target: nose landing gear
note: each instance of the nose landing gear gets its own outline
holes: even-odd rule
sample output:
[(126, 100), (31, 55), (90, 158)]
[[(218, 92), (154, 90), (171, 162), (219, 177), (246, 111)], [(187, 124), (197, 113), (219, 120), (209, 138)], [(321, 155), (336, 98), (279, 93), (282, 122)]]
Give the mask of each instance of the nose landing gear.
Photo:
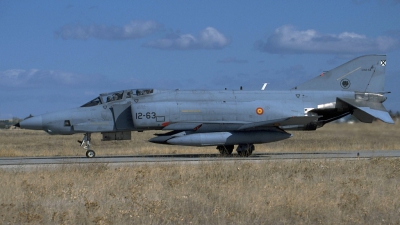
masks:
[(87, 158), (91, 158), (95, 157), (95, 151), (90, 149), (91, 133), (85, 133), (83, 138), (82, 141), (77, 141), (81, 144), (79, 145), (84, 147), (83, 148), (87, 150), (86, 152), (86, 156)]

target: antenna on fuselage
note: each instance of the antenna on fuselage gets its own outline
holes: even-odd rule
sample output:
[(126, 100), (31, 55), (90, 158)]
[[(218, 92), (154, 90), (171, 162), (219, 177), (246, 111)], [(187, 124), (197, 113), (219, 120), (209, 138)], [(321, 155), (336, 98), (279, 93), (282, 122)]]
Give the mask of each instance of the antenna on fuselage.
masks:
[(261, 90), (265, 90), (266, 86), (270, 83), (264, 83), (261, 89)]

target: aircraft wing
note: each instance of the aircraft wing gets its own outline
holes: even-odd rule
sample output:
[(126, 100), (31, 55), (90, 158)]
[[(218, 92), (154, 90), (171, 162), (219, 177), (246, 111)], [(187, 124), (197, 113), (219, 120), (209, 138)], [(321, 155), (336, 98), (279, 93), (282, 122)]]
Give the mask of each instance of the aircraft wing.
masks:
[(196, 130), (200, 128), (203, 124), (203, 122), (179, 122), (175, 123), (170, 123), (166, 124), (166, 126), (162, 129), (165, 130)]
[(306, 125), (312, 122), (317, 121), (319, 117), (317, 116), (299, 116), (295, 117), (291, 117), (274, 120), (272, 120), (257, 122), (244, 124), (237, 130), (242, 130), (254, 128), (259, 127), (271, 127), (292, 126), (297, 126)]
[(310, 124), (312, 124), (318, 120), (319, 116), (301, 116), (297, 117), (288, 117), (280, 119), (271, 120), (256, 122), (217, 121), (199, 121), (166, 123), (163, 130), (173, 130), (167, 133), (155, 134), (157, 136), (149, 140), (150, 142), (168, 144), (175, 144), (195, 146), (204, 145), (229, 145), (233, 143), (240, 142), (246, 143), (249, 139), (256, 138), (252, 143), (258, 143), (260, 139), (266, 142), (270, 142), (285, 139), (291, 137), (291, 135), (285, 132), (284, 129), (298, 126), (299, 127), (306, 127)]
[(376, 118), (386, 123), (393, 124), (394, 124), (394, 122), (382, 103), (378, 102), (373, 102), (361, 100), (344, 98), (338, 98), (338, 101), (343, 104), (344, 103), (350, 105), (353, 109), (354, 107), (353, 114), (357, 119), (358, 119), (363, 122), (370, 123), (372, 122), (374, 118)]
[(319, 116), (298, 116), (294, 117), (288, 117), (279, 119), (262, 121), (256, 122), (241, 122), (231, 121), (233, 122), (225, 121), (203, 121), (183, 122), (167, 123), (163, 130), (189, 131), (195, 131), (199, 130), (208, 132), (226, 130), (235, 131), (250, 130), (262, 127), (268, 128), (269, 127), (299, 126), (304, 126), (318, 120)]

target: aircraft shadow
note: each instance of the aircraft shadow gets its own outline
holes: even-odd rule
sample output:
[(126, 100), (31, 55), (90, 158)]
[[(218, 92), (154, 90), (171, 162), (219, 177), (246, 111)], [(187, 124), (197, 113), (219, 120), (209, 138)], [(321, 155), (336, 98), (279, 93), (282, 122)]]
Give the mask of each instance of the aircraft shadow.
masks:
[[(341, 152), (340, 153), (336, 152), (309, 152), (305, 153), (297, 152), (289, 152), (285, 153), (254, 153), (250, 156), (246, 157), (242, 157), (236, 154), (226, 155), (222, 155), (217, 153), (215, 154), (155, 154), (137, 155), (133, 155), (111, 156), (96, 156), (96, 158), (195, 158), (199, 159), (204, 158), (229, 158), (248, 159), (263, 158), (272, 156), (287, 155), (316, 155), (339, 154), (343, 154), (345, 153)], [(345, 154), (353, 154), (349, 152)]]

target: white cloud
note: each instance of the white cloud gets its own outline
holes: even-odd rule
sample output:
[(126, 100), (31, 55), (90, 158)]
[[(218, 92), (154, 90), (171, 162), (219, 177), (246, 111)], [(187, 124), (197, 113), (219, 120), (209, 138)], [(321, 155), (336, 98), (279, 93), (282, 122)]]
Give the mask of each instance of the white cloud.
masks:
[(136, 39), (145, 37), (154, 33), (160, 29), (162, 25), (154, 21), (149, 21), (133, 20), (127, 24), (123, 26), (114, 26), (98, 25), (94, 24), (90, 25), (82, 25), (78, 24), (70, 25), (65, 25), (59, 30), (55, 32), (55, 36), (64, 39), (74, 39), (85, 40), (91, 38), (109, 40), (115, 40)]
[(28, 70), (18, 69), (11, 69), (4, 71), (0, 71), (0, 79), (3, 81), (0, 83), (0, 87), (13, 88), (27, 88), (31, 87), (38, 88), (42, 88), (46, 87), (48, 88), (56, 86), (67, 86), (80, 87), (86, 85), (83, 83), (92, 82), (94, 80), (99, 80), (92, 76), (88, 76), (69, 72), (52, 70), (44, 70), (32, 69)]
[(146, 85), (144, 81), (141, 77), (131, 77), (128, 79), (116, 79), (106, 76), (98, 74), (86, 74), (69, 72), (57, 70), (45, 70), (31, 69), (27, 70), (21, 69), (9, 69), (11, 70), (0, 71), (0, 92), (5, 89), (10, 90), (19, 90), (19, 92), (23, 90), (47, 90), (51, 89), (61, 93), (64, 90), (76, 90), (95, 91), (95, 93), (99, 93), (137, 87), (136, 85), (139, 84)]
[(339, 33), (338, 38), (342, 39), (349, 38), (357, 38), (364, 39), (367, 37), (364, 35), (362, 35), (350, 32), (344, 32), (340, 34)]
[(143, 45), (144, 47), (148, 47), (169, 50), (179, 50), (202, 49), (221, 49), (230, 44), (230, 40), (217, 30), (211, 27), (207, 27), (207, 28), (203, 30), (196, 36), (189, 34), (182, 34), (170, 33), (164, 38), (148, 42)]
[(365, 35), (359, 34), (352, 32), (343, 32), (339, 34), (324, 34), (312, 29), (304, 30), (299, 30), (292, 26), (288, 25), (284, 25), (284, 26), (277, 28), (273, 34), (268, 37), (265, 41), (261, 40), (255, 43), (255, 48), (263, 52), (282, 54), (307, 53), (332, 53), (337, 54), (380, 53), (385, 53), (400, 47), (400, 39), (390, 36), (380, 36), (376, 38), (369, 38)]

